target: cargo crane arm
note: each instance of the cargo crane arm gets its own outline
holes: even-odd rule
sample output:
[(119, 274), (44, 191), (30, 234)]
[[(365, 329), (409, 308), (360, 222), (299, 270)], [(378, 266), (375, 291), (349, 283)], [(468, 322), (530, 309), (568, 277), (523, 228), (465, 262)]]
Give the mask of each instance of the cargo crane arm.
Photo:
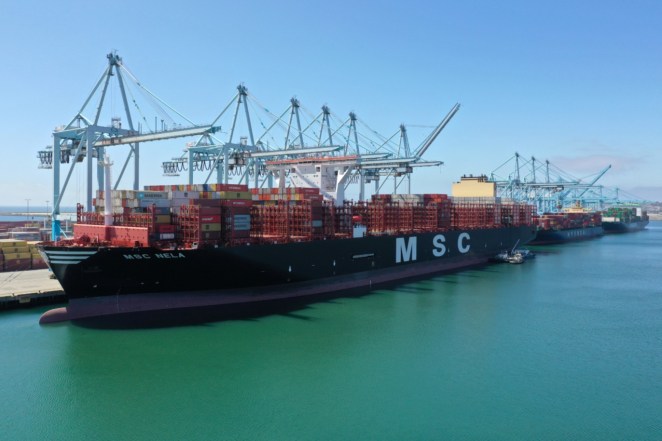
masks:
[(460, 104), (457, 102), (449, 112), (432, 132), (428, 136), (418, 148), (413, 156), (420, 158), (427, 150), (435, 140), (440, 133), (450, 121), (460, 108)]
[(608, 166), (598, 173), (596, 177), (589, 183), (587, 188), (578, 196), (578, 199), (582, 198), (585, 193), (611, 168), (611, 165), (608, 165)]
[[(559, 201), (565, 199), (572, 191), (577, 189), (580, 185), (586, 188), (584, 192), (590, 188), (611, 168), (611, 164), (604, 169), (598, 173), (596, 177), (589, 183), (583, 184), (579, 178), (576, 182), (572, 182), (572, 186), (561, 193), (558, 197)], [(577, 199), (582, 198), (580, 194)]]

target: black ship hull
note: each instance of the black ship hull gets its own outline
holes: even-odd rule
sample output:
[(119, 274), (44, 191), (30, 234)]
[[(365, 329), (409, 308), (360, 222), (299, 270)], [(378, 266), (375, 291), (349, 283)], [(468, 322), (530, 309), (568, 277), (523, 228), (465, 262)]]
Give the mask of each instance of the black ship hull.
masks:
[(570, 242), (586, 240), (602, 236), (605, 232), (601, 226), (592, 226), (594, 227), (571, 228), (559, 230), (538, 230), (535, 238), (529, 243), (532, 245), (537, 245), (558, 244)]
[(503, 249), (529, 242), (536, 232), (529, 226), (473, 230), (328, 240), (244, 246), (164, 251), (149, 247), (111, 247), (103, 248), (43, 246), (42, 252), (69, 299), (68, 307), (49, 311), (42, 316), (41, 323), (127, 313), (249, 303), (307, 297), (373, 286), (482, 264)]
[(644, 229), (648, 224), (648, 220), (639, 220), (641, 221), (623, 222), (619, 221), (609, 222), (603, 222), (603, 226), (605, 233), (609, 234), (616, 233), (624, 233), (640, 231)]

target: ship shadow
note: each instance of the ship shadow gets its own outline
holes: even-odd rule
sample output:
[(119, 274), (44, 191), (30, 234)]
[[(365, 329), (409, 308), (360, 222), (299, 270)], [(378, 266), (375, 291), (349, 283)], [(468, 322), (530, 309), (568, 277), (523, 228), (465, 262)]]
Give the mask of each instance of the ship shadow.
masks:
[[(338, 300), (350, 298), (355, 299), (378, 293), (379, 290), (388, 289), (409, 294), (422, 294), (435, 292), (433, 288), (408, 285), (414, 282), (425, 280), (454, 284), (461, 283), (456, 280), (443, 276), (459, 273), (467, 270), (459, 269), (426, 276), (414, 277), (403, 280), (375, 285), (371, 287), (362, 287), (336, 292), (320, 294), (303, 298), (295, 298), (265, 301), (244, 304), (195, 307), (179, 309), (137, 312), (71, 320), (72, 325), (84, 328), (110, 330), (149, 329), (194, 326), (212, 326), (220, 322), (233, 321), (255, 321), (270, 316), (278, 315), (302, 321), (312, 321), (316, 319), (306, 315), (305, 311), (318, 303), (342, 303)], [(490, 264), (473, 266), (471, 270), (481, 273), (495, 271)], [(469, 277), (480, 277), (480, 274), (464, 274)]]
[(72, 320), (73, 325), (84, 328), (111, 330), (149, 329), (196, 326), (212, 326), (218, 322), (239, 321), (256, 321), (267, 316), (278, 315), (302, 321), (313, 321), (313, 318), (301, 313), (320, 300), (304, 302), (298, 301), (267, 301), (258, 303), (238, 305), (221, 305), (168, 310), (137, 312), (132, 313)]

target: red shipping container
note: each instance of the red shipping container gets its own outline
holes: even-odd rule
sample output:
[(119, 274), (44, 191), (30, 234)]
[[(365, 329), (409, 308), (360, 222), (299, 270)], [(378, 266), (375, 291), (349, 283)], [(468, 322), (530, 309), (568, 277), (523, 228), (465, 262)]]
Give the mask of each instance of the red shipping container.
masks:
[(205, 215), (212, 215), (219, 214), (220, 216), (221, 210), (221, 206), (215, 207), (200, 206), (199, 210), (199, 214), (200, 216)]
[(157, 226), (157, 229), (159, 233), (175, 233), (176, 231), (176, 226), (171, 224), (162, 224)]
[(320, 192), (319, 188), (313, 188), (303, 187), (302, 189), (301, 187), (302, 193), (302, 194), (307, 195), (319, 195), (320, 193)]
[(220, 214), (216, 215), (208, 215), (204, 214), (204, 215), (201, 213), (199, 218), (201, 223), (220, 223), (221, 221), (221, 216)]
[(235, 199), (229, 199), (227, 200), (222, 200), (222, 205), (228, 207), (250, 207), (253, 205), (253, 201), (251, 200)]
[(221, 232), (219, 231), (201, 231), (200, 234), (200, 239), (205, 240), (216, 240), (221, 238)]
[(219, 199), (192, 199), (190, 205), (197, 205), (201, 207), (219, 207), (221, 206), (223, 201)]
[(217, 184), (217, 191), (248, 191), (248, 186), (244, 184)]
[(316, 195), (307, 195), (305, 199), (311, 202), (320, 203), (324, 200), (322, 195), (318, 194)]

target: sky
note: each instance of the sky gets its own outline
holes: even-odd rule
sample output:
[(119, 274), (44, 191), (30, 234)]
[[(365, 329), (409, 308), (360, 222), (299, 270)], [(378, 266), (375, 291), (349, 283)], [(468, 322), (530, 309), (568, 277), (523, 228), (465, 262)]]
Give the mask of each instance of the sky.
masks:
[[(0, 148), (5, 159), (0, 162), (0, 205), (53, 204), (52, 171), (38, 168), (37, 152), (52, 143), (53, 127), (68, 123), (78, 111), (107, 66), (106, 54), (114, 50), (145, 87), (197, 124), (209, 124), (235, 95), (237, 84), (244, 84), (255, 99), (276, 114), (285, 110), (294, 95), (314, 114), (326, 103), (340, 118), (354, 111), (377, 132), (390, 136), (403, 123), (410, 125), (410, 143), (416, 147), (457, 101), (462, 107), (425, 155), (425, 159), (444, 161), (443, 167), (415, 171), (411, 192), (450, 192), (450, 186), (464, 174), (489, 174), (515, 154), (547, 160), (575, 177), (588, 179), (607, 166), (613, 166), (598, 183), (618, 187), (642, 199), (662, 201), (662, 56), (662, 1), (433, 1), (383, 2), (345, 1), (190, 1), (183, 3), (120, 0), (104, 3), (68, 0), (56, 2), (28, 1), (0, 3), (0, 45), (4, 61), (0, 76)], [(189, 138), (165, 143), (141, 144), (141, 185), (186, 183), (186, 177), (162, 177), (161, 162), (181, 154)], [(76, 168), (61, 203), (70, 206), (85, 199), (84, 169)], [(124, 152), (109, 152), (116, 163), (122, 163)], [(131, 189), (132, 179), (128, 175), (119, 187)], [(120, 108), (117, 94), (106, 104)]]

